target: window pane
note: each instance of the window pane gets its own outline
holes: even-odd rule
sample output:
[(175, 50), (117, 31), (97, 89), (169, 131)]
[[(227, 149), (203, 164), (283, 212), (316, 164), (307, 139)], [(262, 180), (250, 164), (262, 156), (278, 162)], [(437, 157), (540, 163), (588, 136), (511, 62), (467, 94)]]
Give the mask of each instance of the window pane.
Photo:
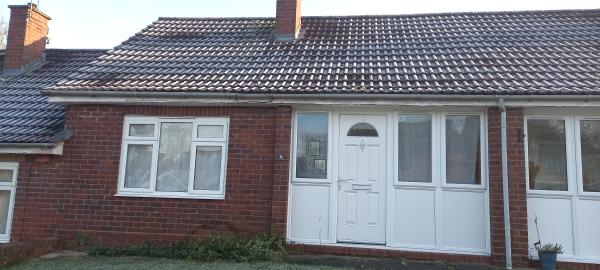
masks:
[(346, 136), (370, 137), (378, 137), (378, 133), (376, 129), (371, 125), (367, 123), (358, 123), (350, 128)]
[(301, 113), (298, 117), (297, 146), (296, 149), (297, 154), (296, 165), (296, 178), (327, 179), (328, 123), (328, 115), (325, 113)]
[(600, 192), (600, 121), (584, 120), (586, 121), (581, 121), (581, 141), (583, 184), (583, 190), (589, 192)]
[(195, 172), (194, 181), (194, 190), (211, 190), (218, 191), (220, 188), (221, 171), (222, 151), (222, 146), (197, 146), (196, 149)]
[(192, 123), (162, 123), (160, 127), (161, 130), (160, 135), (159, 149), (158, 170), (156, 188), (157, 191), (166, 192), (187, 192), (189, 180), (190, 159), (192, 128)]
[(0, 182), (9, 182), (9, 183), (13, 181), (13, 170), (1, 169), (0, 170)]
[(446, 182), (454, 184), (481, 184), (480, 147), (480, 117), (477, 115), (453, 115), (446, 117)]
[(142, 137), (153, 137), (154, 135), (154, 125), (152, 124), (131, 124), (129, 130), (129, 136)]
[(568, 191), (567, 181), (565, 128), (565, 122), (562, 120), (532, 120), (527, 120), (528, 147), (529, 181), (530, 189), (535, 190), (545, 190)]
[(399, 115), (399, 129), (398, 170), (398, 177), (399, 181), (408, 182), (431, 182), (432, 165), (432, 139), (431, 135), (432, 121), (430, 115)]
[(10, 203), (10, 201), (11, 191), (5, 190), (0, 190), (0, 234), (4, 234), (8, 233), (6, 232), (8, 221), (8, 214)]
[(197, 137), (200, 138), (222, 138), (223, 136), (223, 126), (221, 125), (199, 125), (197, 129)]
[(128, 144), (124, 184), (125, 188), (148, 188), (150, 185), (150, 181), (152, 158), (153, 145)]

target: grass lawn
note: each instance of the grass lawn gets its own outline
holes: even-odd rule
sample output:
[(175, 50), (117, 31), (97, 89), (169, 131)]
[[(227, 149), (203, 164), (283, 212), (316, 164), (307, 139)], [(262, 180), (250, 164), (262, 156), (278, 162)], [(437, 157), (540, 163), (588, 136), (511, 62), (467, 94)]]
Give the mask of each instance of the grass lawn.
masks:
[(220, 262), (206, 263), (188, 260), (174, 260), (158, 258), (132, 257), (68, 257), (52, 259), (33, 260), (9, 267), (7, 270), (27, 270), (31, 269), (42, 270), (59, 269), (63, 270), (76, 269), (93, 270), (108, 269), (112, 270), (149, 269), (169, 270), (174, 269), (214, 270), (225, 269), (239, 270), (254, 269), (295, 270), (319, 269), (322, 270), (340, 270), (340, 268), (309, 266), (298, 265), (282, 263), (234, 263)]

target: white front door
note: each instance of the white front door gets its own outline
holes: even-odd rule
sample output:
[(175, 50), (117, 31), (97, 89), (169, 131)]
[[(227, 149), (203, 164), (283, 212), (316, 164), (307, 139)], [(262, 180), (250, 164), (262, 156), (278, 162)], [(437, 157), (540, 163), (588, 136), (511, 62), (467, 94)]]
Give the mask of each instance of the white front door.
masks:
[(386, 145), (386, 115), (340, 115), (338, 166), (338, 219), (337, 238), (338, 242), (344, 242), (374, 244), (385, 244), (385, 213)]

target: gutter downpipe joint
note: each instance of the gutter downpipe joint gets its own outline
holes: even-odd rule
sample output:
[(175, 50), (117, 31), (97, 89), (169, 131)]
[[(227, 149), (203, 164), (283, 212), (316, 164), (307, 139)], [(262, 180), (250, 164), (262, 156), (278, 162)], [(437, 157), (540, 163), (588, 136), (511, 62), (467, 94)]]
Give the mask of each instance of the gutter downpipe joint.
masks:
[(505, 247), (506, 269), (512, 269), (512, 250), (511, 235), (509, 193), (508, 161), (507, 142), (507, 114), (504, 99), (500, 98), (498, 101), (498, 108), (500, 109), (501, 117), (500, 121), (501, 135), (501, 144), (502, 166), (503, 194), (504, 227), (505, 241)]

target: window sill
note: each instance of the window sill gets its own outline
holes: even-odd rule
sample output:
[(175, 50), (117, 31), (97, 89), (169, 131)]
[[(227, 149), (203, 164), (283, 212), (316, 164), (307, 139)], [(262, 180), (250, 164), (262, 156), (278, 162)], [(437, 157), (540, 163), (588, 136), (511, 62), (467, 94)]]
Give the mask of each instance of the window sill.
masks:
[(124, 192), (120, 192), (114, 195), (120, 197), (130, 197), (153, 198), (162, 198), (191, 199), (195, 199), (218, 200), (224, 200), (225, 196), (221, 194), (217, 195), (210, 195), (206, 194), (202, 195), (185, 193), (186, 194), (159, 194), (161, 193), (154, 194), (144, 193)]

